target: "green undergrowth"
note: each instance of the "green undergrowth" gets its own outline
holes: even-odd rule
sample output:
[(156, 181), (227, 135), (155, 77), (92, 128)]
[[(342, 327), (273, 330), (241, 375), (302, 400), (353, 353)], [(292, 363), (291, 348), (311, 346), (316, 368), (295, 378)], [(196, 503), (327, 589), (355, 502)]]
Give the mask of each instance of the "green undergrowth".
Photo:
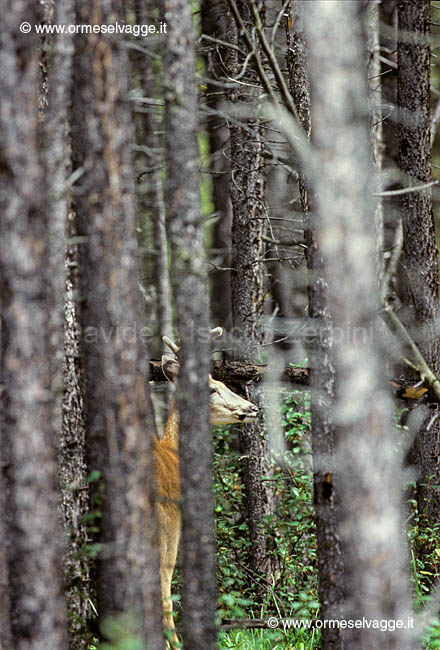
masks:
[[(217, 555), (219, 650), (234, 648), (238, 650), (317, 650), (321, 647), (319, 630), (313, 629), (284, 630), (281, 619), (312, 620), (320, 617), (317, 588), (317, 555), (312, 498), (313, 480), (310, 449), (310, 413), (307, 393), (297, 392), (285, 395), (281, 408), (286, 450), (273, 461), (270, 475), (264, 478), (270, 480), (275, 496), (275, 513), (266, 520), (269, 552), (274, 568), (274, 581), (264, 598), (259, 594), (258, 583), (249, 573), (249, 536), (246, 522), (243, 516), (243, 490), (241, 476), (244, 461), (239, 447), (239, 428), (232, 426), (215, 428), (214, 433), (214, 472)], [(440, 523), (432, 528), (428, 527), (423, 512), (418, 513), (416, 500), (409, 498), (410, 516), (407, 520), (407, 532), (411, 557), (411, 577), (415, 612), (432, 611), (431, 623), (426, 628), (419, 647), (424, 650), (440, 650), (440, 621), (435, 616), (438, 609), (435, 602), (439, 595), (433, 587), (440, 574)], [(110, 643), (96, 646), (100, 650), (137, 650), (135, 639), (119, 636), (119, 628), (114, 628)], [(274, 630), (267, 627), (251, 627), (255, 618), (258, 626), (271, 617), (277, 618), (278, 625)], [(173, 597), (178, 628), (181, 608), (179, 595)], [(180, 594), (180, 573), (177, 569), (172, 593)], [(221, 626), (234, 621), (238, 624), (236, 628), (225, 631)], [(238, 619), (248, 619), (248, 628), (240, 629)]]
[(300, 631), (283, 633), (283, 631), (273, 630), (234, 630), (227, 633), (221, 633), (219, 636), (218, 646), (219, 650), (233, 649), (242, 650), (316, 650), (320, 647), (319, 632), (315, 630)]
[[(317, 593), (317, 561), (312, 498), (313, 481), (310, 452), (310, 412), (303, 392), (286, 395), (281, 408), (286, 449), (272, 462), (271, 475), (262, 479), (269, 480), (274, 490), (275, 505), (274, 514), (266, 519), (269, 554), (274, 568), (273, 583), (262, 601), (258, 586), (258, 579), (254, 579), (248, 570), (249, 537), (247, 524), (243, 517), (243, 499), (241, 475), (243, 464), (239, 443), (239, 430), (234, 426), (217, 428), (214, 433), (214, 455), (218, 581), (219, 599), (219, 621), (226, 619), (266, 619), (270, 617), (304, 619), (313, 619), (318, 616), (319, 608)], [(263, 649), (268, 648), (317, 648), (319, 634), (313, 630), (297, 630), (284, 633), (281, 629), (236, 629), (220, 633), (219, 648)]]

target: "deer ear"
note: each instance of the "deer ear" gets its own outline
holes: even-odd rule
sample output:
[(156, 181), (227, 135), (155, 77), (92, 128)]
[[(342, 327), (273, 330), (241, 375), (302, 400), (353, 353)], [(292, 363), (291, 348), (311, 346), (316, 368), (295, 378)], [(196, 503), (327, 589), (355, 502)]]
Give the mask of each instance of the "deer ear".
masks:
[(180, 366), (179, 362), (175, 359), (164, 354), (161, 359), (161, 365), (163, 373), (170, 382), (174, 382), (176, 380), (179, 373)]

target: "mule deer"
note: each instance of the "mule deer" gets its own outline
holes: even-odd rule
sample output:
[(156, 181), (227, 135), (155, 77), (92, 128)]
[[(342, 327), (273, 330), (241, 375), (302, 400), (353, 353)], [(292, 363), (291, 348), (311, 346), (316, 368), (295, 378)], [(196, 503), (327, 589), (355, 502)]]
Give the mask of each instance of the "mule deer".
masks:
[[(174, 397), (171, 404), (162, 440), (155, 439), (154, 446), (156, 477), (156, 507), (159, 537), (160, 571), (164, 627), (172, 630), (172, 641), (178, 641), (172, 616), (171, 583), (177, 555), (181, 526), (179, 506), (180, 495), (178, 450), (179, 440), (179, 417)], [(209, 374), (211, 421), (213, 425), (247, 422), (258, 416), (258, 408), (226, 387), (222, 382), (214, 380)], [(175, 359), (163, 354), (162, 359), (162, 370), (169, 381), (175, 381), (178, 375), (179, 362)], [(163, 340), (176, 355), (179, 350), (178, 346), (165, 336)], [(216, 338), (222, 334), (222, 328), (216, 328), (210, 332), (212, 337)]]

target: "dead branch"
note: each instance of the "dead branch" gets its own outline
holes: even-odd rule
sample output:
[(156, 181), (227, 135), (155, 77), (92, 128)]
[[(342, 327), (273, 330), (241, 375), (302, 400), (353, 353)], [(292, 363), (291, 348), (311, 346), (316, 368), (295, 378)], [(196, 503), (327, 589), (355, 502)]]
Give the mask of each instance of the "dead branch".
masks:
[(240, 13), (234, 0), (227, 0), (234, 16), (236, 22), (242, 33), (249, 51), (252, 53), (258, 75), (264, 87), (275, 106), (277, 101), (273, 89), (264, 69), (263, 63), (257, 51), (254, 47), (254, 43), (241, 17)]
[(387, 306), (381, 313), (390, 330), (403, 345), (410, 350), (412, 356), (412, 360), (404, 359), (405, 363), (415, 371), (430, 389), (437, 402), (440, 403), (440, 381), (428, 365), (420, 351), (405, 327), (391, 307)]
[[(270, 629), (271, 626), (267, 623), (271, 618), (275, 621), (274, 617), (269, 617), (266, 619), (230, 619), (228, 618), (222, 619), (221, 625), (221, 629), (225, 631), (233, 629), (257, 629), (261, 628)], [(293, 619), (286, 619), (278, 618), (277, 621), (282, 630), (282, 624), (283, 620), (291, 621)], [(317, 627), (312, 623), (310, 627), (312, 628)]]
[(221, 628), (222, 630), (227, 631), (233, 629), (247, 629), (268, 628), (267, 619), (222, 619)]
[(290, 114), (299, 121), (295, 105), (277, 61), (273, 47), (268, 43), (257, 7), (252, 0), (247, 0), (247, 3), (254, 19), (254, 22), (258, 38), (277, 82), (278, 88), (284, 102)]
[[(212, 364), (212, 375), (214, 379), (221, 381), (226, 384), (232, 384), (261, 381), (267, 371), (267, 366), (233, 361), (214, 361)], [(279, 370), (283, 380), (292, 384), (297, 385), (299, 389), (309, 386), (309, 370), (306, 368), (301, 368), (288, 366)], [(157, 360), (150, 360), (150, 368), (149, 377), (150, 381), (168, 381), (162, 371), (161, 362)]]

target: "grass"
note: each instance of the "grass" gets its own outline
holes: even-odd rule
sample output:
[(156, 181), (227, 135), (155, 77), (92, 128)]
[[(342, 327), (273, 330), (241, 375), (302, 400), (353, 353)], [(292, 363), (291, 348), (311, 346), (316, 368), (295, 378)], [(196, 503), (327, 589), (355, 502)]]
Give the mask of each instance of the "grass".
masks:
[(218, 649), (221, 650), (231, 649), (244, 650), (316, 650), (320, 647), (319, 632), (315, 630), (301, 630), (285, 632), (277, 629), (278, 630), (232, 630), (229, 632), (223, 632), (219, 634)]

